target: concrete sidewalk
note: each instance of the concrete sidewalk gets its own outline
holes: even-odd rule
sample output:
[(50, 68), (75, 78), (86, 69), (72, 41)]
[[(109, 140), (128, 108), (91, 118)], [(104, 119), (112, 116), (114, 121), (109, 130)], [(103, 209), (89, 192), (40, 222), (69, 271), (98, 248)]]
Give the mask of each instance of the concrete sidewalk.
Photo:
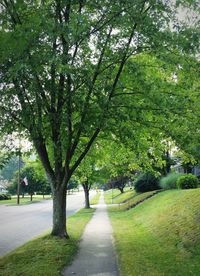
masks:
[(68, 276), (72, 275), (87, 276), (119, 276), (118, 272), (115, 253), (112, 242), (112, 228), (107, 214), (106, 205), (104, 204), (103, 193), (100, 198), (99, 204), (97, 205), (97, 209), (93, 217), (90, 221), (86, 227), (80, 244), (80, 248), (79, 252), (71, 266), (68, 267), (64, 270), (63, 275)]

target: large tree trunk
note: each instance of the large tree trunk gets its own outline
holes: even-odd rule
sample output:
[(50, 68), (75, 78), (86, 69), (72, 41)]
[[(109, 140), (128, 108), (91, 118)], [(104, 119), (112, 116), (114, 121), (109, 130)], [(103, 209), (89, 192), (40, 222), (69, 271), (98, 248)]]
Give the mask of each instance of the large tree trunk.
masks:
[(51, 234), (63, 238), (69, 238), (66, 228), (66, 188), (59, 187), (53, 191), (53, 226)]
[(85, 196), (85, 208), (90, 208), (89, 193), (89, 188), (87, 183), (82, 185), (84, 190)]

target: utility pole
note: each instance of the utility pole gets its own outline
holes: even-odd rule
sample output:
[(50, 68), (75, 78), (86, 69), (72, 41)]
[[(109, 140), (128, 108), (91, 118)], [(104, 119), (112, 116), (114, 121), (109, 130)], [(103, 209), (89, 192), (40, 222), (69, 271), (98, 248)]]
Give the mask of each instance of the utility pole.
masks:
[(20, 135), (19, 137), (19, 150), (18, 155), (19, 153), (18, 160), (18, 179), (17, 194), (17, 203), (19, 206), (20, 202), (20, 189), (21, 177), (20, 173), (21, 159), (21, 146)]

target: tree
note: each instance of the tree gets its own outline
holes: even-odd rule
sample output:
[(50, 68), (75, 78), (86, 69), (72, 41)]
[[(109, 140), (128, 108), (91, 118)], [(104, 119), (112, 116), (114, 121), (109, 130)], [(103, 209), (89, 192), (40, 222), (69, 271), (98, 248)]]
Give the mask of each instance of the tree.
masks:
[[(10, 181), (14, 176), (14, 175), (18, 169), (19, 164), (17, 163), (19, 162), (18, 157), (14, 156), (12, 156), (7, 162), (4, 167), (1, 171), (0, 173), (4, 179), (6, 179)], [(24, 164), (24, 163), (21, 159), (20, 161), (20, 167), (22, 168)]]
[(78, 188), (78, 182), (76, 180), (70, 179), (70, 181), (68, 183), (67, 187), (67, 191), (74, 190), (72, 189)]
[(200, 112), (199, 114), (200, 106), (199, 96), (200, 78), (200, 69), (199, 71), (200, 65), (199, 60), (193, 61), (189, 56), (185, 62), (182, 58), (180, 61), (180, 64), (176, 71), (177, 78), (177, 82), (179, 89), (179, 97), (177, 97), (178, 103), (177, 107), (179, 108), (174, 116), (166, 126), (170, 135), (175, 142), (179, 150), (178, 157), (181, 157), (183, 165), (186, 165), (185, 172), (190, 170), (190, 166), (196, 163), (200, 163), (200, 156), (199, 152), (200, 144), (200, 133), (199, 124)]
[[(26, 193), (30, 195), (32, 202), (32, 198), (34, 194), (35, 193), (48, 194), (50, 193), (50, 188), (46, 177), (41, 167), (40, 168), (40, 163), (36, 161), (28, 161), (24, 166), (21, 171), (20, 178), (21, 179), (20, 184), (20, 192), (22, 195)], [(9, 190), (11, 194), (16, 194), (18, 182), (18, 176), (16, 173), (16, 175), (13, 179), (12, 183), (9, 188)], [(28, 185), (26, 185), (25, 180), (24, 182), (25, 177), (27, 179)]]
[(89, 194), (91, 187), (95, 185), (96, 186), (101, 183), (105, 176), (104, 172), (104, 168), (100, 167), (98, 167), (98, 161), (100, 158), (100, 154), (102, 153), (98, 148), (97, 144), (94, 144), (90, 152), (80, 165), (75, 174), (75, 178), (82, 186), (84, 191), (85, 197), (85, 208), (90, 208), (90, 203)]
[[(194, 52), (198, 43), (198, 38), (192, 28), (188, 29), (175, 18), (174, 8), (172, 3), (157, 1), (138, 0), (134, 2), (129, 0), (111, 2), (106, 0), (96, 1), (64, 1), (60, 0), (40, 1), (11, 1), (1, 0), (1, 18), (2, 26), (0, 35), (1, 41), (0, 49), (2, 54), (0, 59), (2, 84), (0, 111), (2, 119), (1, 128), (3, 132), (12, 132), (13, 127), (19, 131), (24, 131), (34, 145), (44, 167), (50, 183), (53, 195), (53, 225), (52, 234), (62, 237), (67, 237), (66, 224), (66, 186), (95, 141), (101, 132), (108, 131), (113, 124), (119, 124), (121, 120), (120, 115), (124, 112), (118, 111), (113, 117), (113, 103), (116, 92), (121, 90), (120, 78), (126, 63), (130, 56), (136, 55), (142, 52), (158, 52), (175, 51), (179, 53), (186, 51)], [(177, 5), (188, 6), (192, 9), (196, 1), (189, 2), (182, 0)], [(130, 120), (141, 120), (131, 112)], [(124, 102), (123, 94), (117, 98), (119, 102)], [(169, 31), (173, 23), (173, 30)], [(188, 39), (191, 43), (188, 48)], [(122, 94), (126, 92), (122, 89)]]
[(109, 187), (113, 189), (113, 188), (118, 189), (119, 189), (122, 194), (124, 191), (124, 189), (126, 185), (130, 179), (129, 177), (125, 176), (119, 176), (117, 177), (116, 177), (112, 179), (108, 182)]
[(46, 176), (45, 171), (40, 161), (40, 160), (37, 159), (33, 161), (28, 160), (27, 162), (26, 160), (26, 166), (31, 168), (33, 170), (33, 174), (34, 182), (38, 183), (37, 184), (37, 188), (36, 192), (39, 194), (42, 194), (44, 198), (45, 193), (47, 195), (51, 194), (51, 189)]

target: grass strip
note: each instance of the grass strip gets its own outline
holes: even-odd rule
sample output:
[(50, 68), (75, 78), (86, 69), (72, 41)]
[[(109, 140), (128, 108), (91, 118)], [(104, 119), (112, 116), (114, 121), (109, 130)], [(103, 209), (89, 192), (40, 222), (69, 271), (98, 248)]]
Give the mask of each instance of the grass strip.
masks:
[(134, 189), (129, 189), (127, 190), (123, 193), (120, 194), (113, 199), (113, 203), (116, 204), (124, 203), (125, 202), (129, 201), (132, 197), (136, 195), (136, 193)]
[(113, 209), (109, 213), (113, 226), (116, 249), (118, 254), (121, 276), (126, 276), (149, 275), (147, 276), (176, 275), (184, 276), (191, 275), (196, 276), (200, 275), (200, 189), (194, 189), (192, 190), (174, 190), (162, 192), (127, 211)]
[(112, 190), (108, 190), (104, 192), (104, 199), (106, 204), (112, 204), (113, 202), (113, 200), (115, 197), (120, 195), (120, 191), (118, 189), (114, 189)]
[(109, 210), (114, 212), (117, 211), (125, 211), (135, 207), (139, 204), (140, 204), (146, 200), (150, 198), (159, 192), (160, 191), (149, 191), (151, 192), (139, 193), (141, 194), (136, 194), (128, 200), (121, 204), (113, 206), (109, 206)]
[(110, 204), (115, 203), (113, 204), (120, 203), (121, 203), (131, 198), (135, 193), (134, 189), (130, 189), (130, 187), (126, 187), (124, 190), (124, 193), (122, 193), (117, 189), (109, 190), (104, 192), (104, 196), (105, 202), (106, 204)]
[[(41, 201), (50, 199), (53, 198), (49, 195), (47, 195), (43, 198), (42, 194), (40, 197), (40, 195), (36, 195), (34, 196), (33, 197), (31, 202), (30, 200), (30, 196), (25, 196), (24, 198), (20, 197), (20, 205), (30, 204)], [(0, 200), (0, 204), (13, 205), (17, 205), (17, 198), (16, 196), (12, 196), (11, 200)]]
[(55, 276), (60, 274), (65, 265), (69, 265), (72, 261), (77, 252), (80, 238), (82, 235), (85, 227), (88, 222), (91, 218), (95, 210), (96, 209), (82, 209), (74, 215), (68, 219), (68, 232), (70, 236), (70, 240), (64, 240), (54, 237), (49, 234), (38, 238), (31, 241), (22, 246), (10, 253), (5, 256), (0, 258), (0, 275), (9, 276), (15, 276), (19, 275), (28, 276), (33, 276), (37, 275), (42, 276)]
[(123, 204), (119, 206), (119, 209), (122, 210), (128, 210), (135, 207), (139, 204), (155, 195), (162, 190), (157, 190), (159, 191), (153, 191), (137, 194), (136, 194), (129, 200), (128, 200)]
[(93, 205), (97, 205), (99, 201), (99, 199), (101, 195), (101, 193), (99, 192), (90, 200), (90, 204)]

